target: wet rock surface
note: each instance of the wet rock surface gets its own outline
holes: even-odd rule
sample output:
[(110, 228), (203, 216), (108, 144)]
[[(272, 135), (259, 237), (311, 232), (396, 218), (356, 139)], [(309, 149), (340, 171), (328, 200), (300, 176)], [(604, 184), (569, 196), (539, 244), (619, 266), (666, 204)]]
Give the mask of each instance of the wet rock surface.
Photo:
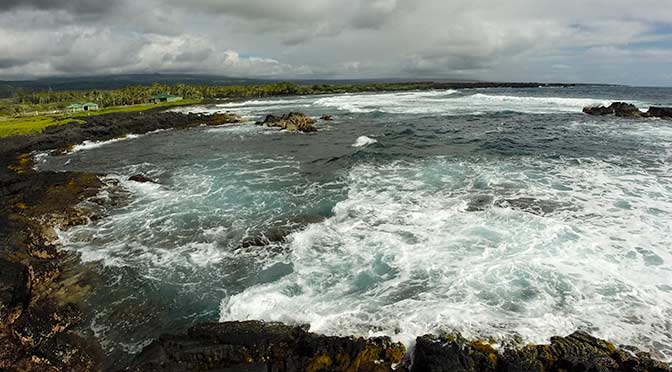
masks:
[(552, 201), (526, 197), (500, 199), (496, 199), (490, 195), (477, 195), (468, 200), (466, 212), (481, 212), (493, 207), (511, 209), (542, 216), (565, 210), (572, 210), (571, 206)]
[(237, 124), (242, 123), (243, 119), (238, 115), (234, 113), (228, 112), (223, 113), (217, 113), (209, 116), (207, 121), (208, 125), (218, 125)]
[(155, 183), (157, 182), (148, 177), (141, 174), (137, 174), (130, 177), (129, 178), (130, 181), (141, 183)]
[(97, 193), (102, 184), (97, 175), (80, 173), (33, 173), (23, 172), (14, 174), (0, 173), (0, 309), (0, 370), (49, 371), (68, 371), (93, 370), (98, 364), (95, 356), (100, 354), (95, 339), (72, 344), (81, 337), (73, 330), (81, 323), (82, 315), (73, 298), (81, 291), (77, 280), (69, 279), (73, 286), (63, 287), (60, 282), (67, 279), (63, 268), (70, 255), (58, 249), (54, 242), (55, 238), (53, 227), (65, 228), (87, 222), (86, 216), (75, 206), (80, 202)]
[(604, 116), (605, 115), (614, 115), (622, 117), (627, 117), (634, 118), (642, 116), (642, 112), (634, 105), (622, 102), (615, 102), (607, 107), (603, 106), (599, 106), (585, 107), (583, 110), (584, 113), (592, 115)]
[(269, 127), (274, 127), (293, 132), (315, 132), (318, 130), (313, 126), (316, 122), (313, 118), (309, 117), (302, 113), (296, 112), (291, 112), (283, 116), (271, 115), (267, 115), (264, 121), (255, 123), (258, 125), (263, 125)]
[(299, 371), (315, 372), (320, 371), (368, 371), (375, 372), (392, 371), (394, 365), (400, 363), (405, 353), (403, 344), (395, 343), (386, 337), (368, 339), (347, 337), (328, 337), (307, 332), (305, 327), (291, 326), (278, 323), (266, 323), (254, 321), (241, 322), (213, 323), (195, 326), (184, 336), (164, 336), (147, 347), (136, 358), (127, 371), (274, 371), (282, 372)]
[(538, 372), (550, 371), (603, 372), (633, 372), (637, 371), (660, 372), (670, 371), (670, 365), (652, 359), (649, 354), (620, 348), (606, 341), (595, 338), (583, 332), (578, 332), (566, 337), (553, 337), (549, 345), (529, 345), (521, 347), (507, 347), (497, 350), (485, 341), (468, 341), (458, 334), (441, 336), (424, 336), (417, 339), (411, 372), (460, 372), (465, 371)]
[(613, 115), (626, 118), (661, 118), (668, 119), (672, 118), (672, 108), (662, 107), (650, 107), (647, 112), (643, 112), (634, 105), (632, 104), (621, 102), (613, 102), (609, 107), (601, 106), (592, 106), (583, 108), (583, 112), (590, 115), (601, 116)]
[(646, 114), (646, 116), (650, 117), (654, 117), (672, 119), (672, 107), (650, 107)]

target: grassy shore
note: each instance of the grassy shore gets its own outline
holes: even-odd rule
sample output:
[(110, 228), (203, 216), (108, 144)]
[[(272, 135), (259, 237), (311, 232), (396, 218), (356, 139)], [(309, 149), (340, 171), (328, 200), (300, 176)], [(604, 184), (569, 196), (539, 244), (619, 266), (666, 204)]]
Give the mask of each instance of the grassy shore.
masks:
[(24, 135), (41, 132), (46, 128), (50, 126), (67, 124), (73, 122), (84, 123), (84, 118), (91, 116), (123, 112), (135, 112), (144, 111), (157, 108), (164, 108), (202, 103), (201, 99), (189, 99), (170, 103), (158, 104), (143, 104), (123, 106), (118, 106), (105, 108), (98, 111), (93, 111), (58, 114), (50, 114), (21, 117), (7, 117), (0, 116), (0, 138), (9, 136)]

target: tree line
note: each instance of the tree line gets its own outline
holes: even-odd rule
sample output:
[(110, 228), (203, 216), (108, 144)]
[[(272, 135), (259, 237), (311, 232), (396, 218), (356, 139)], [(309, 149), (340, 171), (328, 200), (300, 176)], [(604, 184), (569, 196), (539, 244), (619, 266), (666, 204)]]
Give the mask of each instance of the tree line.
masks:
[(299, 84), (287, 82), (280, 82), (260, 85), (240, 85), (222, 86), (178, 84), (170, 85), (155, 83), (150, 86), (129, 86), (123, 89), (107, 90), (67, 91), (17, 92), (14, 101), (18, 104), (47, 105), (58, 104), (64, 106), (76, 102), (94, 102), (103, 107), (130, 105), (147, 103), (152, 96), (163, 93), (167, 93), (180, 96), (186, 99), (216, 99), (257, 98), (287, 95), (304, 95), (338, 93), (352, 93), (370, 91), (406, 90), (419, 89), (427, 89), (431, 83), (391, 83), (351, 84)]

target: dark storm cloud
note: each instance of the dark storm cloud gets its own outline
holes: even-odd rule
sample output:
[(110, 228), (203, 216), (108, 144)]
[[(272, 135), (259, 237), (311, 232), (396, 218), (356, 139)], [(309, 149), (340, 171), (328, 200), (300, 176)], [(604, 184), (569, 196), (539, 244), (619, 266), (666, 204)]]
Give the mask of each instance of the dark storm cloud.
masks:
[(0, 57), (0, 69), (4, 69), (26, 65), (29, 61), (25, 60), (10, 58), (4, 58)]
[(104, 13), (122, 4), (122, 0), (3, 0), (0, 4), (0, 11), (5, 11), (15, 9), (29, 9), (52, 10), (65, 10), (72, 13), (89, 14), (97, 14)]

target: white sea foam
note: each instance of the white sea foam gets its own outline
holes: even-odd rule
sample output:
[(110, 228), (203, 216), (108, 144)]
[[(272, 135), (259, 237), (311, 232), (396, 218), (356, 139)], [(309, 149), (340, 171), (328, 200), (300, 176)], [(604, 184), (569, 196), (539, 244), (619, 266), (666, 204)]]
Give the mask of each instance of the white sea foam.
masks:
[[(311, 330), (331, 334), (387, 334), (410, 344), (416, 335), (454, 328), (470, 336), (504, 337), (516, 333), (529, 342), (546, 342), (550, 336), (568, 334), (579, 328), (618, 342), (640, 345), (672, 357), (670, 319), (672, 315), (672, 293), (669, 289), (672, 235), (668, 224), (672, 211), (672, 185), (655, 175), (595, 161), (571, 165), (561, 162), (546, 164), (534, 159), (526, 159), (472, 163), (439, 159), (421, 164), (399, 162), (386, 166), (359, 165), (349, 173), (349, 197), (334, 208), (335, 216), (290, 236), (292, 273), (274, 282), (258, 285), (222, 300), (221, 320), (259, 319), (311, 324)], [(543, 217), (517, 208), (491, 205), (481, 212), (469, 212), (466, 207), (473, 196), (493, 193), (501, 198), (528, 198), (555, 206), (556, 210)]]
[(585, 98), (542, 97), (513, 96), (484, 94), (457, 95), (455, 90), (441, 95), (435, 93), (427, 94), (421, 92), (410, 94), (343, 95), (323, 98), (315, 102), (315, 105), (334, 108), (355, 113), (381, 112), (395, 114), (403, 114), (478, 115), (485, 113), (508, 111), (512, 111), (524, 113), (547, 113), (580, 112), (583, 107), (602, 104), (608, 105), (611, 101)]
[(83, 143), (73, 146), (71, 152), (75, 152), (93, 149), (101, 147), (109, 144), (140, 137), (140, 135), (127, 135), (127, 136), (105, 141), (84, 141)]
[(333, 108), (354, 113), (359, 113), (382, 112), (399, 114), (430, 113), (440, 112), (438, 106), (444, 101), (459, 92), (453, 90), (447, 90), (443, 91), (430, 91), (395, 93), (363, 94), (349, 94), (325, 97), (319, 99), (314, 102), (314, 106)]
[(358, 137), (354, 144), (351, 146), (356, 148), (369, 146), (369, 145), (377, 143), (378, 141), (372, 138), (365, 136), (362, 136)]
[[(270, 112), (277, 111), (321, 109), (335, 109), (352, 113), (367, 113), (378, 112), (392, 114), (476, 115), (506, 111), (535, 114), (581, 112), (585, 106), (608, 105), (613, 101), (604, 99), (560, 97), (521, 96), (475, 93), (469, 91), (445, 90), (390, 93), (379, 93), (347, 94), (312, 97), (308, 96), (286, 99), (254, 100), (221, 104), (214, 106), (203, 106), (180, 109), (185, 112), (214, 113), (232, 110), (252, 118), (257, 118)], [(643, 106), (642, 102), (621, 100)]]

